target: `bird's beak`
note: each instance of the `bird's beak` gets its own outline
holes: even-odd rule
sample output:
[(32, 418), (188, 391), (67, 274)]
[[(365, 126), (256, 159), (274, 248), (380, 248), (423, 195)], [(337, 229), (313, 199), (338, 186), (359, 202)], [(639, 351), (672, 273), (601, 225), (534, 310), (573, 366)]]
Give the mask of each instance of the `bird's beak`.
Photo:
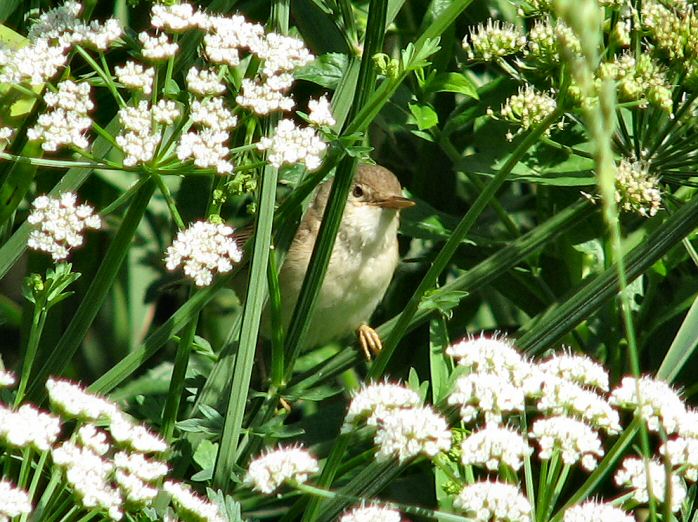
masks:
[(392, 195), (375, 201), (375, 204), (381, 208), (398, 209), (408, 208), (413, 206), (416, 204), (413, 200), (400, 196), (394, 196)]

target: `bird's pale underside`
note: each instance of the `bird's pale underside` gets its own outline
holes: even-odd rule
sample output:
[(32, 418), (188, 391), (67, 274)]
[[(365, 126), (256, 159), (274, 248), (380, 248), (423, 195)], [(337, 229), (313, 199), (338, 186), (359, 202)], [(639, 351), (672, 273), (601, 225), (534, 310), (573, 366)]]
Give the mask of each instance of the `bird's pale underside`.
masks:
[[(376, 165), (360, 165), (355, 176), (326, 273), (311, 320), (305, 344), (306, 349), (345, 337), (355, 331), (367, 357), (380, 350), (380, 338), (366, 323), (384, 296), (399, 260), (397, 233), (399, 222), (399, 209), (411, 206), (412, 202), (402, 196), (400, 183), (391, 171)], [(280, 272), (279, 281), (282, 299), (282, 323), (287, 330), (307, 269), (331, 187), (331, 181), (320, 186), (314, 200), (301, 223)], [(268, 316), (262, 322), (262, 333), (268, 336), (270, 330)]]

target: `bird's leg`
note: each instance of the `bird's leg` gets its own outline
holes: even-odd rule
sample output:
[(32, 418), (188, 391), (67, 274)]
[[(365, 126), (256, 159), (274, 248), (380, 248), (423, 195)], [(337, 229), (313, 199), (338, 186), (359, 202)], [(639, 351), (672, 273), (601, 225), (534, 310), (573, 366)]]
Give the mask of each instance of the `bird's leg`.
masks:
[(356, 331), (359, 341), (359, 343), (368, 361), (372, 360), (372, 355), (378, 355), (382, 348), (382, 342), (377, 332), (372, 328), (366, 324), (361, 324)]

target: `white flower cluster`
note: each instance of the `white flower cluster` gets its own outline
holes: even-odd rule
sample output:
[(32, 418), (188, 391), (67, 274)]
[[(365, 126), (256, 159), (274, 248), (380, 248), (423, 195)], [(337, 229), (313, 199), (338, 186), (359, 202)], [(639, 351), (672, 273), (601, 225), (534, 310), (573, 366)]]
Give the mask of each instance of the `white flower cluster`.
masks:
[(624, 511), (610, 504), (589, 501), (582, 504), (574, 506), (566, 510), (563, 517), (563, 522), (588, 522), (592, 521), (615, 522), (635, 522), (635, 518), (628, 514)]
[[(518, 93), (509, 97), (501, 107), (499, 117), (503, 120), (513, 123), (519, 126), (516, 134), (508, 133), (506, 138), (511, 141), (518, 134), (541, 123), (556, 110), (557, 103), (554, 97), (549, 93), (537, 91), (533, 86), (528, 84), (520, 88)], [(494, 112), (488, 109), (488, 114), (494, 118)], [(563, 122), (558, 122), (557, 127), (562, 128)], [(549, 133), (550, 127), (545, 132)]]
[(146, 67), (134, 61), (128, 61), (123, 67), (116, 66), (114, 70), (117, 77), (118, 81), (128, 88), (141, 90), (146, 95), (151, 95), (155, 70), (153, 67)]
[(189, 132), (182, 135), (177, 148), (177, 155), (180, 160), (193, 159), (195, 165), (201, 168), (214, 168), (220, 174), (232, 173), (233, 165), (228, 159), (229, 150), (225, 144), (229, 137), (229, 132), (237, 123), (237, 118), (224, 104), (223, 97), (211, 97), (202, 101), (196, 100), (192, 101), (190, 109), (190, 116), (193, 122), (199, 125), (201, 129), (195, 132)]
[(480, 24), (474, 29), (470, 29), (470, 35), (465, 37), (463, 41), (463, 48), (466, 50), (468, 58), (472, 60), (477, 59), (485, 61), (489, 61), (516, 53), (522, 50), (526, 43), (526, 38), (522, 31), (511, 23), (488, 19), (487, 25)]
[(326, 97), (323, 96), (318, 99), (311, 99), (308, 103), (309, 113), (308, 118), (311, 123), (318, 127), (322, 127), (324, 126), (331, 127), (337, 123), (332, 114), (330, 104)]
[(605, 391), (609, 391), (609, 379), (608, 374), (604, 367), (587, 357), (566, 353), (557, 354), (542, 362), (537, 366), (547, 375), (552, 375), (572, 382), (582, 386), (587, 386), (599, 389)]
[(357, 393), (352, 400), (342, 428), (343, 433), (351, 432), (354, 427), (362, 423), (377, 428), (374, 441), (378, 448), (376, 459), (382, 461), (396, 457), (401, 463), (420, 454), (433, 457), (442, 451), (448, 451), (451, 446), (451, 435), (446, 420), (428, 407), (421, 407), (421, 398), (413, 391), (400, 385), (387, 382), (365, 386)]
[(454, 507), (463, 511), (470, 517), (479, 522), (488, 522), (492, 520), (515, 522), (530, 522), (530, 515), (531, 507), (529, 502), (516, 486), (494, 481), (484, 481), (465, 486), (454, 501)]
[(32, 507), (28, 493), (16, 487), (6, 480), (0, 480), (0, 520), (7, 520), (25, 514), (30, 514), (32, 511)]
[(616, 169), (615, 188), (615, 199), (621, 211), (634, 212), (644, 217), (653, 217), (661, 207), (661, 191), (659, 187), (659, 178), (651, 174), (648, 162), (644, 161), (631, 160), (623, 158)]
[(564, 416), (555, 416), (557, 417), (543, 418), (535, 421), (531, 429), (529, 436), (538, 440), (541, 450), (538, 456), (543, 460), (550, 460), (555, 452), (559, 452), (565, 465), (573, 465), (581, 461), (581, 466), (589, 472), (596, 468), (598, 459), (603, 457), (604, 453), (599, 436), (593, 429), (583, 422)]
[(317, 169), (320, 165), (327, 146), (317, 135), (314, 129), (309, 127), (298, 128), (292, 120), (284, 119), (278, 123), (274, 134), (271, 138), (263, 137), (257, 145), (258, 149), (267, 152), (267, 159), (274, 166), (278, 168), (285, 164), (303, 163), (310, 171)]
[(449, 427), (445, 419), (428, 407), (407, 409), (399, 409), (386, 416), (379, 426), (374, 441), (378, 448), (375, 459), (382, 462), (396, 457), (401, 464), (402, 463), (420, 454), (432, 457), (449, 450), (451, 446), (451, 435)]
[(41, 140), (43, 150), (51, 152), (55, 151), (61, 146), (73, 146), (78, 148), (87, 149), (89, 145), (85, 133), (92, 126), (92, 121), (87, 114), (94, 106), (90, 98), (90, 85), (86, 82), (77, 83), (68, 80), (58, 83), (58, 92), (49, 92), (44, 96), (44, 100), (49, 110), (39, 116), (35, 125), (26, 132), (29, 140)]
[(531, 454), (532, 450), (521, 433), (513, 429), (501, 427), (497, 425), (487, 425), (483, 428), (474, 432), (461, 442), (461, 460), (464, 465), (477, 465), (484, 466), (491, 471), (498, 471), (500, 464), (504, 464), (517, 471), (522, 467), (524, 458)]
[(291, 481), (302, 483), (306, 482), (309, 475), (317, 473), (319, 469), (317, 460), (310, 455), (308, 451), (298, 447), (278, 448), (259, 457), (250, 464), (245, 480), (247, 485), (261, 492), (269, 494), (277, 490), (284, 482)]
[(269, 82), (259, 83), (253, 80), (243, 79), (242, 83), (241, 94), (236, 97), (236, 102), (241, 106), (253, 110), (256, 114), (265, 115), (278, 110), (291, 111), (295, 105), (294, 100), (283, 93), (289, 87), (293, 79), (291, 75), (284, 75), (291, 82), (287, 81), (280, 84), (276, 84), (276, 89), (271, 87)]
[[(663, 463), (653, 460), (647, 461), (634, 457), (627, 457), (614, 477), (615, 483), (620, 486), (626, 486), (632, 490), (633, 499), (639, 503), (647, 503), (649, 499), (648, 476), (652, 494), (659, 502), (664, 502), (665, 496), (667, 473)], [(675, 512), (679, 510), (686, 496), (686, 487), (676, 474), (670, 473), (670, 480), (671, 510)]]
[(385, 507), (370, 505), (368, 506), (356, 508), (342, 515), (338, 522), (401, 522), (402, 518), (400, 512)]
[(352, 431), (353, 427), (360, 423), (365, 423), (369, 426), (375, 427), (394, 411), (419, 407), (422, 402), (418, 394), (411, 390), (401, 385), (386, 382), (362, 387), (364, 388), (354, 395), (344, 421), (341, 432), (346, 433)]
[(234, 229), (225, 225), (200, 221), (192, 224), (185, 230), (180, 231), (172, 244), (167, 250), (165, 259), (167, 270), (173, 270), (183, 265), (185, 275), (194, 280), (196, 286), (206, 286), (210, 284), (214, 273), (224, 273), (231, 270), (233, 263), (239, 262), (243, 256), (233, 234)]
[(686, 413), (686, 408), (684, 403), (676, 392), (667, 383), (647, 377), (642, 377), (638, 380), (632, 377), (624, 377), (620, 386), (611, 392), (610, 403), (626, 409), (631, 409), (646, 422), (649, 429), (654, 432), (662, 430), (667, 434), (672, 434), (678, 431), (682, 418)]
[(16, 382), (16, 378), (13, 372), (4, 370), (0, 370), (0, 388), (8, 387), (13, 386)]
[(122, 30), (117, 19), (110, 19), (103, 23), (95, 21), (88, 24), (81, 21), (78, 17), (82, 7), (79, 2), (69, 1), (42, 14), (29, 30), (29, 44), (19, 49), (0, 49), (0, 83), (18, 83), (27, 82), (34, 86), (40, 85), (52, 78), (66, 65), (68, 53), (74, 45), (80, 45), (92, 47), (102, 50), (106, 49), (121, 37)]
[(32, 405), (26, 404), (14, 411), (0, 405), (0, 439), (6, 444), (16, 448), (23, 448), (32, 447), (40, 451), (47, 451), (56, 440), (60, 432), (60, 419), (54, 415), (41, 411)]
[(206, 522), (224, 522), (228, 519), (222, 516), (217, 506), (196, 494), (192, 492), (190, 488), (181, 483), (167, 480), (163, 485), (163, 488), (171, 497), (175, 505), (191, 518), (192, 514), (197, 519)]
[(652, 103), (671, 115), (673, 114), (673, 104), (672, 87), (667, 78), (663, 67), (658, 64), (649, 54), (641, 53), (637, 58), (628, 51), (617, 57), (612, 61), (602, 64), (599, 70), (599, 79), (610, 79), (615, 81), (618, 89), (618, 96), (621, 101), (638, 101), (641, 107), (646, 107), (648, 103)]
[(26, 220), (33, 227), (28, 239), (28, 248), (49, 253), (55, 262), (67, 258), (71, 248), (82, 245), (84, 231), (89, 228), (98, 230), (101, 226), (101, 221), (98, 215), (93, 214), (93, 208), (86, 204), (76, 205), (77, 197), (74, 193), (63, 193), (59, 198), (47, 196), (39, 196), (32, 203), (32, 211)]
[(619, 413), (611, 407), (608, 400), (595, 392), (584, 388), (574, 381), (559, 377), (553, 374), (544, 380), (540, 397), (536, 405), (540, 412), (550, 415), (564, 415), (574, 417), (582, 420), (594, 428), (603, 430), (610, 434), (618, 434), (621, 430)]
[(157, 29), (178, 32), (198, 27), (205, 22), (205, 14), (199, 11), (195, 11), (193, 5), (186, 3), (181, 3), (172, 5), (156, 4), (153, 5), (151, 11), (151, 25)]
[(155, 106), (151, 106), (147, 100), (140, 100), (136, 106), (122, 107), (117, 114), (122, 125), (121, 133), (116, 137), (116, 142), (124, 153), (123, 165), (129, 167), (142, 163), (147, 163), (153, 159), (158, 146), (161, 140), (161, 133), (158, 125), (172, 125), (180, 113), (174, 102), (167, 100), (160, 100)]
[(196, 67), (191, 67), (188, 72), (186, 79), (187, 86), (190, 92), (198, 96), (221, 95), (226, 91), (226, 86), (215, 71), (208, 69), (200, 69)]
[(166, 60), (174, 56), (178, 49), (178, 44), (170, 41), (169, 37), (164, 33), (162, 33), (157, 36), (151, 36), (146, 32), (142, 32), (137, 36), (142, 45), (142, 54), (145, 59), (153, 61), (159, 61)]

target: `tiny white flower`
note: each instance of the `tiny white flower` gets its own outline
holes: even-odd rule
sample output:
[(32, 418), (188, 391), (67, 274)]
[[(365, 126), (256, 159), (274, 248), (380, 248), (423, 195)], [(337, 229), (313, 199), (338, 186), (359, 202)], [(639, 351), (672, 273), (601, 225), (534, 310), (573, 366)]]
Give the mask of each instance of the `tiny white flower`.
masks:
[(180, 114), (180, 112), (174, 101), (161, 99), (152, 109), (153, 118), (156, 122), (167, 125), (173, 124)]
[(99, 429), (94, 425), (89, 423), (80, 427), (78, 431), (78, 440), (82, 446), (92, 450), (96, 455), (103, 456), (111, 449), (111, 445), (108, 440), (106, 432)]
[(128, 61), (123, 67), (116, 66), (114, 70), (119, 82), (128, 88), (141, 90), (146, 95), (151, 95), (155, 69), (152, 67), (146, 67), (133, 61)]
[(608, 391), (609, 387), (609, 382), (608, 373), (604, 367), (585, 356), (568, 353), (554, 355), (544, 362), (539, 363), (539, 367), (544, 373), (568, 380), (583, 386), (589, 386), (597, 388), (604, 391)]
[(172, 498), (174, 504), (181, 510), (200, 519), (204, 522), (224, 522), (227, 520), (221, 514), (217, 506), (196, 494), (187, 486), (178, 482), (169, 480), (164, 482), (163, 488)]
[(497, 471), (502, 463), (516, 471), (520, 469), (526, 456), (530, 455), (532, 451), (522, 434), (512, 429), (500, 427), (496, 425), (489, 425), (473, 433), (463, 440), (461, 444), (461, 459), (464, 465), (482, 465), (491, 471)]
[(359, 507), (345, 513), (339, 520), (339, 522), (401, 522), (402, 518), (400, 512), (384, 507), (370, 505), (363, 507)]
[(250, 464), (245, 479), (245, 484), (263, 493), (269, 494), (274, 492), (285, 482), (290, 480), (300, 483), (305, 483), (310, 475), (317, 473), (319, 469), (317, 460), (304, 449), (296, 447), (288, 447), (278, 449), (267, 453), (256, 459)]
[(621, 509), (610, 504), (591, 501), (568, 508), (565, 512), (563, 518), (563, 522), (591, 522), (595, 521), (612, 522), (635, 522), (635, 518)]
[(355, 394), (351, 402), (342, 427), (342, 432), (350, 432), (353, 426), (363, 422), (370, 426), (377, 426), (390, 412), (400, 409), (407, 409), (420, 406), (422, 401), (417, 393), (401, 385), (385, 382), (386, 383), (371, 384), (363, 387), (359, 392)]
[[(626, 409), (631, 409), (645, 420), (649, 429), (657, 433), (661, 425), (667, 434), (675, 433), (678, 429), (682, 418), (686, 415), (686, 407), (676, 391), (664, 382), (647, 377), (642, 377), (638, 380), (632, 377), (624, 377), (620, 385), (611, 392), (610, 403)], [(639, 401), (637, 394), (639, 388), (640, 397)]]
[[(614, 477), (615, 483), (619, 486), (624, 486), (632, 489), (633, 497), (638, 503), (647, 503), (649, 499), (647, 476), (649, 473), (652, 495), (660, 502), (664, 501), (667, 474), (663, 464), (653, 460), (646, 463), (641, 458), (629, 457), (624, 460)], [(686, 496), (686, 487), (677, 475), (672, 473), (670, 479), (671, 503), (671, 510), (675, 512), (679, 510)]]
[(482, 415), (487, 423), (493, 423), (497, 424), (501, 422), (503, 415), (523, 411), (525, 404), (525, 397), (522, 389), (513, 385), (504, 377), (489, 373), (474, 373), (458, 377), (453, 391), (448, 398), (448, 405), (458, 405), (460, 409), (460, 415), (464, 422), (469, 422)]
[(451, 446), (451, 434), (446, 420), (428, 407), (404, 409), (393, 410), (387, 413), (379, 425), (373, 442), (379, 447), (376, 456), (376, 461), (385, 461), (391, 458), (396, 458), (401, 463), (420, 454), (433, 457), (442, 452), (448, 451)]
[(698, 439), (698, 410), (687, 410), (685, 414), (679, 419), (679, 425), (678, 432), (680, 436), (690, 438), (694, 438)]
[(204, 69), (200, 70), (196, 67), (191, 67), (187, 73), (186, 80), (188, 90), (194, 94), (201, 96), (218, 95), (225, 93), (226, 89), (225, 83), (220, 79), (215, 71)]
[(77, 196), (72, 193), (63, 193), (60, 197), (42, 196), (37, 197), (32, 203), (32, 211), (26, 220), (33, 228), (29, 235), (28, 244), (29, 248), (50, 253), (54, 261), (63, 260), (68, 256), (70, 249), (82, 245), (83, 241), (83, 235), (86, 229), (100, 229), (101, 221), (98, 215), (93, 214), (93, 208), (87, 204), (76, 205)]
[(454, 507), (461, 510), (478, 522), (500, 521), (517, 522), (530, 522), (530, 515), (531, 507), (529, 502), (516, 486), (499, 482), (484, 481), (465, 486), (461, 492), (454, 501)]
[(309, 120), (318, 127), (326, 126), (330, 127), (334, 126), (336, 122), (332, 114), (330, 104), (326, 97), (324, 96), (316, 100), (312, 98), (308, 103), (308, 107), (310, 111), (309, 116)]
[(538, 456), (543, 460), (549, 460), (556, 451), (560, 452), (563, 462), (567, 465), (573, 465), (580, 461), (583, 468), (590, 471), (596, 468), (597, 462), (604, 454), (599, 436), (592, 428), (580, 421), (565, 416), (558, 416), (549, 418), (543, 418), (534, 422), (529, 436), (538, 440), (541, 450)]
[(165, 463), (146, 458), (144, 454), (123, 451), (119, 451), (114, 456), (114, 463), (117, 468), (132, 475), (145, 482), (154, 482), (166, 475), (168, 471), (168, 467)]
[(13, 372), (4, 370), (0, 370), (0, 388), (13, 386), (16, 382), (16, 378)]
[(109, 429), (113, 439), (118, 443), (126, 445), (136, 451), (144, 453), (160, 453), (166, 451), (168, 447), (167, 443), (159, 436), (151, 432), (145, 427), (141, 425), (135, 424), (122, 412), (117, 410), (113, 413), (109, 419)]
[(118, 407), (113, 403), (104, 398), (98, 396), (87, 392), (79, 385), (66, 380), (49, 378), (46, 383), (46, 387), (52, 407), (60, 411), (62, 415), (69, 417), (74, 417), (83, 420), (97, 421), (110, 418), (118, 411)]
[(292, 120), (283, 119), (278, 124), (273, 136), (269, 138), (263, 137), (257, 145), (258, 150), (267, 151), (267, 159), (273, 166), (278, 168), (285, 164), (303, 163), (310, 171), (317, 169), (321, 164), (322, 158), (327, 146), (316, 134), (312, 127), (298, 128)]
[(0, 480), (0, 519), (6, 520), (25, 514), (30, 514), (32, 511), (31, 501), (28, 493), (16, 487), (11, 483), (5, 480)]
[(164, 33), (154, 37), (145, 32), (140, 32), (138, 38), (142, 45), (142, 54), (144, 58), (155, 61), (164, 60), (174, 56), (178, 49), (178, 44), (170, 41), (167, 35)]

